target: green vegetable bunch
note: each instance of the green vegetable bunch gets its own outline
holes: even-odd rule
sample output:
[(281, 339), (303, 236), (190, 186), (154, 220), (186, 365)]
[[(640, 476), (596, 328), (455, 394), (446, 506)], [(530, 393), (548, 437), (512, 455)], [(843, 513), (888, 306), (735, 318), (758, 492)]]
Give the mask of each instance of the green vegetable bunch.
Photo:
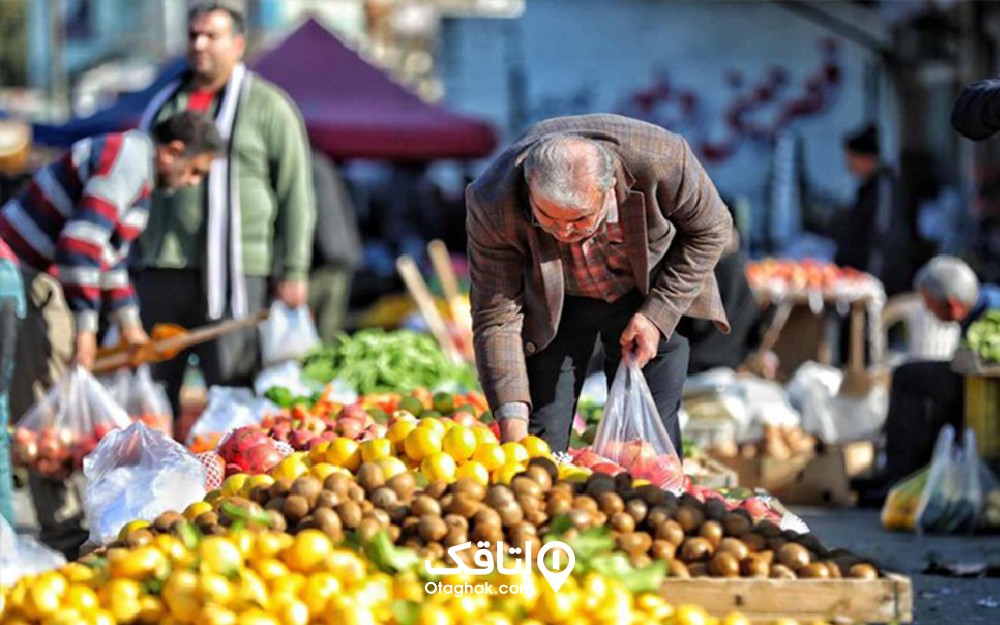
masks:
[(987, 312), (969, 327), (966, 338), (969, 346), (983, 361), (993, 363), (1000, 363), (1000, 309), (995, 309)]
[(443, 384), (456, 383), (469, 389), (479, 388), (474, 369), (467, 365), (454, 365), (431, 336), (407, 330), (387, 332), (380, 329), (365, 329), (351, 335), (344, 333), (337, 336), (332, 343), (312, 352), (303, 360), (303, 374), (306, 378), (325, 384), (339, 377), (361, 394), (388, 392), (406, 393), (420, 387), (432, 390)]

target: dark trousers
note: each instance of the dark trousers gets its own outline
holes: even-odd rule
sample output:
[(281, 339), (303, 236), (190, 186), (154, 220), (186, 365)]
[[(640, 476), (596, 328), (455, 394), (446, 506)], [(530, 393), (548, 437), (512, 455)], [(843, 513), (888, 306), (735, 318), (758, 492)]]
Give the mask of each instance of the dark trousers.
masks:
[(899, 366), (894, 372), (891, 386), (889, 410), (885, 426), (886, 444), (886, 473), (890, 482), (898, 481), (928, 464), (932, 458), (934, 444), (941, 429), (945, 424), (951, 424), (960, 432), (963, 422), (964, 389), (962, 376), (952, 372), (948, 362), (913, 362)]
[[(553, 340), (545, 349), (526, 359), (533, 409), (528, 432), (544, 439), (555, 451), (565, 451), (568, 447), (573, 417), (579, 395), (588, 372), (588, 366), (597, 338), (601, 340), (604, 353), (604, 369), (610, 388), (622, 357), (620, 343), (621, 334), (643, 302), (641, 294), (635, 291), (612, 303), (590, 298), (566, 297), (559, 328)], [(675, 332), (669, 340), (661, 338), (657, 355), (644, 367), (643, 371), (660, 416), (676, 450), (681, 454), (681, 437), (678, 416), (688, 363), (689, 351), (687, 340)]]
[[(154, 365), (152, 369), (153, 377), (164, 384), (176, 420), (180, 415), (180, 392), (189, 355), (193, 352), (198, 355), (202, 371), (207, 385), (236, 386), (252, 386), (254, 376), (260, 369), (259, 341), (256, 327), (230, 333), (212, 341), (198, 345), (170, 360)], [(153, 269), (144, 271), (135, 280), (137, 293), (140, 300), (143, 322), (148, 332), (155, 324), (170, 323), (190, 329), (210, 323), (201, 272), (194, 270)], [(255, 314), (267, 306), (268, 292), (267, 277), (247, 276), (245, 280), (249, 315)]]

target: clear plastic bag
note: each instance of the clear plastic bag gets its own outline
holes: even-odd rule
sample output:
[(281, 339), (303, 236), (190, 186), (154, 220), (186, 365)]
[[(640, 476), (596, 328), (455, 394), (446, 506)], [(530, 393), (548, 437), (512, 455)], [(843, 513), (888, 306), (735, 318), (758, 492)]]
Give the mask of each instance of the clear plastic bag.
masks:
[(635, 363), (634, 359), (629, 358), (620, 364), (606, 403), (603, 416), (596, 433), (593, 448), (594, 452), (624, 467), (633, 477), (646, 479), (663, 489), (678, 493), (683, 490), (683, 471), (679, 457), (661, 420), (642, 371)]
[[(66, 559), (62, 554), (46, 546), (30, 535), (18, 535), (4, 517), (0, 514), (0, 588), (12, 586), (23, 576), (39, 574), (59, 567), (66, 564)], [(0, 603), (0, 614), (4, 613), (1, 601)]]
[(941, 431), (935, 444), (932, 462), (917, 514), (917, 533), (956, 534), (967, 534), (975, 531), (983, 505), (983, 495), (980, 480), (980, 470), (974, 431), (968, 428), (965, 432), (963, 448), (955, 445), (955, 430), (948, 424)]
[(110, 390), (113, 397), (125, 410), (132, 420), (140, 421), (152, 428), (163, 432), (169, 436), (173, 436), (173, 414), (164, 386), (154, 381), (148, 365), (141, 365), (134, 373), (125, 368), (119, 371)]
[(127, 427), (132, 421), (107, 391), (89, 372), (81, 367), (72, 367), (43, 398), (36, 402), (16, 427), (13, 443), (13, 455), (15, 462), (53, 479), (66, 478), (72, 471), (82, 467), (83, 458), (91, 452), (105, 435), (114, 430)]
[(132, 520), (140, 519), (152, 521), (163, 512), (183, 509), (205, 497), (206, 470), (203, 464), (188, 450), (159, 431), (151, 429), (141, 422), (136, 422), (126, 428), (109, 434), (85, 460), (84, 471), (87, 482), (84, 498), (84, 508), (89, 522), (91, 543), (104, 544), (114, 540), (124, 525)]
[(276, 301), (271, 306), (268, 319), (260, 325), (262, 362), (265, 367), (286, 361), (300, 359), (320, 343), (319, 335), (307, 307), (290, 308), (280, 301)]
[(250, 389), (238, 387), (226, 387), (214, 386), (209, 389), (206, 407), (189, 431), (185, 443), (195, 453), (215, 450), (221, 438), (230, 431), (243, 426), (259, 424), (268, 412), (275, 412), (279, 409), (268, 400), (256, 397)]

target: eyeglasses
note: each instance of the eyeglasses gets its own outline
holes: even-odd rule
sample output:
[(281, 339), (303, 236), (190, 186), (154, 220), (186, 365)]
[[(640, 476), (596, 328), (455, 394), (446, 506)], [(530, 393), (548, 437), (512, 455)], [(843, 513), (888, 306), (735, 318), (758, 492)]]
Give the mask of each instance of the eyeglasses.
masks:
[[(588, 238), (598, 231), (611, 209), (611, 203), (615, 202), (614, 187), (610, 187), (604, 194), (601, 207), (578, 219), (570, 220), (562, 220), (549, 217), (537, 207), (529, 192), (529, 202), (531, 209), (532, 225), (537, 227), (559, 239), (573, 239), (580, 240)], [(540, 214), (543, 219), (538, 219)]]

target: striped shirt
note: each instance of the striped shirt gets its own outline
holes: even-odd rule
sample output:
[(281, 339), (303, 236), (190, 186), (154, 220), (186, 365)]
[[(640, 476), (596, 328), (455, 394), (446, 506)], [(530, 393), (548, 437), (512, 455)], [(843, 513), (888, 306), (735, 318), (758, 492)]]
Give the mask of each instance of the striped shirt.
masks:
[(69, 306), (75, 315), (77, 331), (96, 331), (102, 304), (122, 326), (139, 323), (137, 299), (125, 266), (131, 243), (141, 234), (147, 223), (153, 179), (154, 147), (149, 138), (138, 130), (93, 137), (76, 143), (59, 159), (36, 173), (26, 189), (0, 209), (0, 234), (21, 262), (37, 270), (50, 273), (59, 279)]

